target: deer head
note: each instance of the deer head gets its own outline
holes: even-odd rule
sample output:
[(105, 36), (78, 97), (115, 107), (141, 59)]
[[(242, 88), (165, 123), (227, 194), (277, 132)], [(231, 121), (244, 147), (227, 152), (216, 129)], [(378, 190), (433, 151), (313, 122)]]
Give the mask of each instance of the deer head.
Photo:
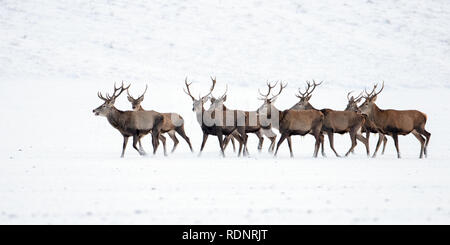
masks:
[(263, 100), (264, 103), (263, 104), (257, 111), (258, 113), (270, 115), (272, 110), (271, 110), (273, 106), (272, 104), (277, 98), (281, 93), (283, 89), (288, 85), (286, 84), (280, 83), (280, 89), (278, 93), (274, 95), (273, 93), (272, 96), (273, 97), (269, 97), (270, 94), (272, 89), (275, 88), (278, 82), (276, 82), (273, 86), (271, 83), (267, 82), (268, 90), (266, 94), (261, 93), (258, 88), (258, 91), (261, 97), (257, 99)]
[(114, 92), (112, 96), (110, 96), (107, 93), (105, 98), (99, 91), (98, 93), (98, 97), (102, 100), (105, 102), (97, 108), (93, 110), (93, 113), (97, 116), (105, 116), (105, 118), (114, 107), (115, 100), (123, 91), (129, 89), (130, 85), (128, 87), (124, 88), (124, 86), (123, 81), (121, 87), (117, 88), (116, 89), (116, 84), (114, 84)]
[(347, 94), (348, 104), (345, 110), (348, 111), (360, 112), (359, 108), (357, 104), (362, 100), (362, 91), (355, 99), (354, 96), (349, 97), (350, 95), (353, 91), (352, 91)]
[(291, 109), (298, 110), (304, 110), (311, 109), (313, 108), (309, 101), (311, 99), (312, 95), (312, 93), (315, 89), (315, 88), (323, 83), (323, 81), (319, 83), (316, 83), (313, 79), (313, 84), (311, 84), (308, 80), (307, 83), (306, 91), (303, 93), (302, 94), (300, 87), (298, 90), (298, 94), (296, 94), (296, 98), (297, 96), (300, 100), (299, 102), (294, 105)]
[[(228, 85), (226, 85), (226, 89), (223, 95), (218, 97), (217, 98), (211, 95), (210, 102), (211, 100), (211, 104), (209, 110), (222, 109), (224, 105), (223, 104), (226, 100), (227, 99), (227, 95)], [(214, 80), (215, 82), (215, 79)]]
[(191, 98), (193, 102), (193, 108), (192, 110), (196, 112), (202, 112), (204, 104), (205, 103), (208, 101), (209, 97), (209, 96), (212, 92), (214, 88), (216, 83), (216, 79), (211, 77), (212, 83), (212, 85), (209, 92), (206, 95), (202, 96), (199, 95), (199, 99), (194, 99), (196, 98), (192, 95), (189, 86), (193, 83), (188, 83), (187, 78), (186, 76), (185, 81), (186, 90), (184, 89), (183, 89), (186, 94), (191, 97)]
[(128, 88), (127, 91), (127, 96), (129, 103), (130, 101), (132, 105), (132, 109), (135, 111), (137, 111), (141, 109), (141, 104), (144, 98), (144, 96), (147, 90), (148, 86), (146, 84), (146, 87), (142, 95), (135, 99), (134, 97), (130, 95), (129, 90)]
[(370, 115), (375, 104), (378, 94), (379, 94), (383, 91), (384, 87), (384, 82), (383, 80), (382, 87), (378, 92), (376, 92), (377, 84), (376, 86), (375, 84), (373, 89), (369, 94), (365, 89), (365, 93), (366, 95), (362, 97), (365, 98), (365, 101), (359, 108), (362, 114)]

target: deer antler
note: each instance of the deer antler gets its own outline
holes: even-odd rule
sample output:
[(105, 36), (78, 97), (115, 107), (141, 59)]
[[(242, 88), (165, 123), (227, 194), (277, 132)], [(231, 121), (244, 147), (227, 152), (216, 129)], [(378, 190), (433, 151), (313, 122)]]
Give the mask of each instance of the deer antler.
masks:
[(188, 83), (187, 78), (186, 76), (185, 81), (185, 85), (187, 89), (187, 92), (183, 87), (183, 90), (187, 95), (191, 97), (192, 100), (195, 100), (194, 96), (191, 95), (193, 94), (191, 94), (189, 86), (193, 83), (191, 82), (192, 83)]
[[(125, 89), (124, 87), (123, 80), (121, 86), (122, 87), (117, 88), (116, 85), (116, 83), (114, 83), (114, 92), (112, 96), (109, 95), (109, 93), (106, 93), (106, 97), (103, 97), (101, 93), (99, 91), (98, 93), (98, 97), (103, 100), (105, 101), (109, 101), (114, 100), (125, 90), (128, 90), (131, 84), (126, 87)], [(120, 91), (116, 96), (116, 94), (120, 89)]]
[[(138, 100), (142, 98), (143, 98), (143, 97), (145, 94), (147, 90), (148, 86), (146, 83), (146, 87), (142, 95), (137, 98), (136, 100)], [(127, 93), (128, 97), (129, 97), (133, 99), (134, 99), (132, 95), (129, 93), (129, 89), (127, 89)]]
[(384, 82), (383, 80), (381, 89), (377, 92), (375, 92), (373, 96), (370, 97), (374, 98), (375, 97), (383, 91), (384, 87)]
[(280, 88), (279, 92), (275, 95), (272, 95), (272, 98), (270, 98), (270, 101), (274, 101), (272, 100), (276, 99), (276, 97), (280, 95), (283, 89), (287, 87), (287, 83), (285, 84), (284, 85), (282, 81), (280, 84)]
[(378, 85), (379, 84), (374, 85), (373, 89), (369, 94), (365, 88), (365, 92), (366, 96), (365, 94), (364, 98), (368, 98), (371, 97), (371, 96), (375, 91)]
[(108, 99), (104, 97), (101, 93), (102, 92), (98, 92), (98, 94), (97, 94), (99, 98), (105, 101), (108, 101)]
[[(296, 94), (296, 97), (301, 98), (299, 99), (305, 98), (311, 95), (315, 88), (323, 83), (323, 81), (319, 83), (316, 83), (313, 79), (313, 84), (312, 84), (308, 81), (306, 81), (307, 85), (306, 89), (304, 93), (302, 93), (300, 88), (299, 87), (298, 92), (300, 94)], [(310, 91), (311, 86), (312, 88)]]
[(210, 95), (214, 89), (216, 84), (216, 78), (212, 78), (211, 76), (212, 84), (212, 85), (209, 92), (205, 96), (201, 97), (202, 99)]
[(347, 96), (348, 101), (353, 101), (354, 99), (353, 95), (352, 98), (349, 97), (352, 92), (353, 92), (355, 91), (350, 91), (347, 95)]
[(270, 84), (272, 83), (267, 82), (267, 84), (266, 84), (268, 87), (269, 88), (267, 94), (262, 94), (258, 88), (258, 91), (262, 97), (258, 99), (264, 100), (267, 99), (267, 98), (270, 94), (271, 90), (276, 86), (278, 82), (274, 82), (276, 83), (273, 85)]

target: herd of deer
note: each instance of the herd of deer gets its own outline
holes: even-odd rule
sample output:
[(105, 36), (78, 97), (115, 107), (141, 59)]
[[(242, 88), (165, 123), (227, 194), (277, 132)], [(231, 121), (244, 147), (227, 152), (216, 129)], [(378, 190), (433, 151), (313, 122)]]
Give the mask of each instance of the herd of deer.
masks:
[[(370, 156), (369, 139), (370, 133), (378, 133), (379, 137), (373, 157), (375, 157), (382, 142), (384, 155), (388, 135), (392, 137), (397, 151), (398, 159), (400, 154), (397, 136), (412, 133), (419, 141), (421, 146), (420, 158), (427, 157), (427, 148), (431, 134), (425, 130), (427, 115), (417, 110), (382, 110), (375, 103), (377, 97), (384, 88), (384, 83), (378, 92), (376, 84), (370, 93), (364, 91), (356, 97), (350, 96), (351, 92), (347, 94), (348, 104), (344, 111), (325, 109), (320, 110), (313, 107), (309, 102), (313, 92), (320, 83), (311, 83), (307, 81), (306, 92), (298, 91), (299, 102), (287, 110), (280, 110), (275, 107), (274, 102), (286, 86), (281, 81), (278, 93), (271, 93), (278, 83), (272, 84), (267, 82), (268, 90), (265, 94), (259, 91), (263, 105), (255, 111), (230, 110), (224, 104), (227, 97), (227, 89), (222, 96), (215, 98), (212, 94), (216, 84), (216, 79), (211, 77), (212, 85), (209, 91), (206, 95), (195, 98), (190, 91), (190, 83), (185, 79), (185, 92), (192, 100), (194, 113), (203, 133), (203, 139), (201, 144), (200, 153), (202, 152), (209, 135), (217, 136), (222, 156), (226, 156), (224, 151), (230, 140), (235, 150), (235, 139), (239, 144), (238, 156), (248, 155), (247, 143), (248, 133), (253, 133), (259, 138), (258, 151), (262, 149), (264, 139), (263, 135), (270, 139), (271, 143), (269, 150), (276, 156), (281, 144), (287, 139), (291, 157), (293, 157), (291, 136), (312, 134), (315, 140), (314, 158), (318, 155), (319, 148), (321, 148), (321, 154), (325, 157), (324, 146), (324, 134), (328, 136), (330, 146), (336, 156), (341, 157), (335, 150), (333, 137), (335, 133), (342, 134), (349, 133), (351, 140), (351, 146), (345, 156), (353, 152), (358, 140), (365, 145), (367, 155)], [(160, 140), (163, 144), (164, 152), (166, 156), (166, 139), (162, 134), (167, 133), (174, 143), (172, 153), (176, 149), (178, 142), (176, 133), (182, 137), (193, 151), (191, 143), (185, 132), (183, 119), (178, 113), (160, 113), (153, 110), (144, 110), (141, 106), (147, 87), (142, 95), (136, 99), (129, 94), (128, 89), (122, 82), (121, 88), (114, 85), (114, 93), (105, 97), (99, 92), (97, 96), (105, 102), (93, 111), (94, 114), (106, 117), (110, 124), (122, 134), (124, 139), (121, 157), (123, 157), (129, 137), (133, 137), (133, 147), (142, 155), (146, 154), (141, 143), (141, 138), (151, 132), (152, 137), (153, 155), (157, 150)], [(127, 89), (128, 99), (132, 106), (133, 111), (121, 111), (114, 107), (115, 99)], [(281, 134), (275, 150), (276, 135), (271, 129), (276, 128)], [(211, 103), (210, 108), (205, 110), (204, 105), (209, 99)], [(364, 97), (365, 101), (359, 106), (357, 105)], [(361, 134), (366, 132), (366, 138)]]

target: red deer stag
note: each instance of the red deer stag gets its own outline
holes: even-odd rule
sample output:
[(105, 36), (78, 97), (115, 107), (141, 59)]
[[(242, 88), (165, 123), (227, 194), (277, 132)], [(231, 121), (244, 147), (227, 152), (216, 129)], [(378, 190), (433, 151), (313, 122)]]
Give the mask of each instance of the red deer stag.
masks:
[[(263, 139), (262, 134), (269, 135), (272, 142), (271, 146), (268, 151), (275, 143), (276, 136), (270, 128), (270, 125), (265, 127), (261, 126), (258, 113), (255, 111), (235, 111), (240, 115), (245, 115), (245, 133), (255, 133), (259, 140), (258, 150), (261, 151), (264, 138)], [(227, 98), (227, 88), (225, 92), (221, 97), (215, 98), (213, 95), (211, 98), (211, 105), (209, 110), (220, 110), (227, 111), (228, 109), (224, 104)], [(225, 149), (230, 139), (236, 138), (236, 132), (226, 137), (224, 145)], [(248, 150), (245, 146), (244, 153), (248, 154)]]
[(359, 108), (363, 114), (367, 115), (371, 121), (375, 123), (379, 130), (384, 134), (390, 135), (394, 140), (398, 158), (401, 158), (398, 141), (398, 135), (407, 135), (411, 133), (417, 138), (421, 145), (421, 149), (419, 157), (422, 158), (424, 154), (427, 158), (427, 148), (431, 135), (425, 128), (427, 120), (426, 114), (416, 110), (394, 110), (390, 109), (384, 110), (379, 108), (375, 103), (378, 96), (384, 88), (384, 81), (382, 87), (377, 93), (376, 90), (376, 85), (371, 93), (366, 92), (365, 101)]
[[(177, 133), (186, 141), (192, 153), (193, 151), (189, 137), (187, 137), (184, 128), (184, 120), (179, 114), (175, 113), (161, 113), (163, 116), (163, 125), (161, 129), (161, 133), (167, 133), (170, 137), (174, 143), (173, 148), (171, 151), (172, 154), (174, 152), (179, 142), (175, 134)], [(131, 101), (133, 111), (145, 111), (141, 105), (148, 87), (147, 84), (145, 90), (142, 95), (135, 99), (134, 97), (130, 95), (129, 90), (127, 88), (128, 99), (130, 103)], [(163, 142), (164, 152), (166, 154), (165, 140), (164, 136), (160, 135), (160, 140)], [(143, 151), (140, 138), (139, 143), (141, 149)]]
[[(321, 111), (324, 115), (324, 119), (322, 128), (322, 132), (327, 134), (330, 142), (330, 146), (338, 158), (340, 156), (334, 148), (334, 133), (342, 134), (349, 133), (351, 140), (351, 147), (345, 156), (349, 155), (357, 145), (357, 139), (365, 145), (367, 155), (370, 155), (368, 140), (361, 135), (361, 129), (365, 121), (364, 116), (352, 111), (338, 111), (327, 109), (318, 110), (312, 106), (309, 102), (312, 96), (312, 93), (318, 85), (323, 83), (316, 83), (313, 79), (313, 85), (308, 80), (306, 90), (303, 94), (300, 89), (298, 90), (299, 94), (295, 95), (301, 100), (293, 106), (290, 110), (314, 110)], [(324, 143), (322, 137), (322, 144)]]
[[(186, 77), (185, 82), (186, 90), (183, 91), (192, 99), (193, 105), (193, 110), (196, 114), (197, 121), (200, 125), (203, 132), (203, 138), (199, 154), (200, 155), (203, 150), (209, 135), (214, 135), (218, 137), (219, 144), (222, 156), (225, 156), (223, 144), (223, 136), (227, 136), (231, 134), (235, 131), (238, 131), (237, 139), (239, 140), (240, 145), (238, 154), (240, 155), (242, 151), (242, 147), (245, 140), (245, 126), (238, 126), (237, 120), (241, 120), (242, 122), (243, 117), (235, 114), (227, 118), (227, 110), (220, 113), (216, 113), (216, 111), (205, 110), (204, 105), (208, 100), (210, 95), (214, 89), (216, 84), (216, 80), (211, 77), (212, 85), (209, 92), (204, 96), (200, 97), (200, 95), (198, 100), (192, 95), (189, 86), (193, 83), (188, 83), (187, 79)], [(227, 120), (233, 119), (231, 123), (227, 123)]]
[(291, 137), (293, 135), (299, 135), (303, 136), (307, 134), (311, 134), (316, 138), (315, 148), (313, 156), (317, 158), (321, 140), (320, 138), (322, 125), (324, 116), (320, 111), (314, 110), (306, 110), (302, 111), (294, 110), (287, 110), (281, 111), (276, 108), (273, 104), (276, 99), (287, 85), (280, 84), (280, 89), (278, 93), (269, 98), (270, 90), (274, 87), (268, 84), (269, 90), (264, 96), (261, 92), (262, 98), (259, 98), (265, 102), (263, 104), (257, 111), (260, 116), (262, 125), (269, 125), (279, 130), (281, 136), (277, 144), (276, 150), (274, 154), (276, 157), (280, 146), (286, 138), (287, 139), (291, 158), (293, 155)]
[(121, 93), (129, 88), (129, 86), (125, 88), (122, 81), (122, 86), (118, 89), (114, 84), (114, 92), (111, 97), (107, 93), (105, 98), (99, 91), (97, 96), (105, 102), (92, 112), (97, 116), (103, 116), (107, 118), (108, 122), (122, 134), (124, 139), (121, 157), (124, 157), (124, 153), (126, 148), (129, 137), (133, 137), (133, 147), (138, 151), (140, 155), (144, 155), (146, 153), (137, 148), (137, 143), (140, 137), (151, 132), (152, 134), (153, 154), (155, 154), (159, 144), (158, 140), (163, 122), (163, 116), (159, 113), (155, 111), (119, 111), (114, 105), (116, 99)]
[[(379, 139), (374, 153), (372, 157), (375, 158), (376, 156), (382, 141), (383, 143), (382, 155), (383, 153), (384, 155), (387, 142), (387, 137), (378, 130), (377, 126), (366, 116), (368, 115), (363, 114), (365, 117), (365, 122), (362, 128), (362, 132), (366, 132), (366, 138), (369, 143), (370, 133), (378, 133), (379, 135)], [(352, 92), (349, 92), (347, 95), (348, 104), (345, 110), (348, 111), (352, 111), (360, 113), (361, 112), (359, 109), (357, 104), (362, 100), (362, 93), (360, 94), (355, 98), (353, 96), (349, 97)]]

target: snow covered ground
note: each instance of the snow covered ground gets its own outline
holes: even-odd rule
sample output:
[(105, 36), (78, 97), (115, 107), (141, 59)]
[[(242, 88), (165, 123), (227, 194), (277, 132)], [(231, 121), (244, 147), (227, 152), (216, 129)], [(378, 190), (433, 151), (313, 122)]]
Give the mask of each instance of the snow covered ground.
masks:
[[(450, 224), (450, 168), (448, 158), (450, 147), (447, 140), (450, 105), (450, 31), (450, 3), (446, 1), (197, 1), (106, 1), (0, 1), (0, 99), (3, 111), (0, 123), (4, 140), (0, 145), (0, 224), (392, 224)], [(360, 91), (383, 79), (387, 86), (377, 100), (380, 108), (419, 109), (428, 115), (427, 129), (432, 133), (428, 159), (418, 160), (420, 145), (412, 135), (399, 138), (403, 159), (397, 160), (393, 141), (389, 138), (386, 154), (374, 159), (366, 159), (363, 146), (358, 144), (355, 155), (340, 159), (333, 156), (326, 141), (327, 158), (312, 159), (313, 141), (312, 136), (294, 137), (294, 159), (289, 158), (287, 143), (283, 144), (277, 159), (268, 153), (266, 139), (263, 152), (258, 153), (256, 136), (250, 135), (250, 158), (237, 158), (230, 146), (225, 159), (220, 157), (216, 138), (210, 137), (201, 158), (197, 156), (201, 140), (201, 131), (194, 117), (191, 101), (182, 91), (185, 75), (193, 82), (193, 94), (205, 93), (210, 85), (209, 75), (217, 76), (216, 94), (222, 93), (228, 83), (227, 107), (254, 111), (261, 103), (257, 98), (257, 88), (264, 89), (266, 80), (283, 80), (290, 83), (276, 103), (279, 109), (288, 108), (296, 102), (295, 91), (310, 79), (326, 81), (314, 93), (311, 103), (318, 108), (345, 109), (347, 91)], [(164, 158), (161, 147), (157, 154), (140, 157), (130, 144), (124, 159), (119, 159), (123, 137), (103, 118), (94, 116), (92, 110), (101, 104), (95, 93), (112, 91), (113, 81), (132, 82), (131, 92), (136, 95), (149, 85), (143, 107), (164, 112), (178, 112), (185, 118), (187, 131), (196, 152), (192, 154), (181, 139), (176, 153)], [(348, 135), (335, 137), (337, 151), (344, 154), (350, 145)], [(116, 103), (117, 108), (125, 110), (131, 106), (123, 95)], [(151, 150), (150, 137), (145, 137), (144, 148)], [(378, 136), (371, 136), (372, 152)], [(167, 148), (173, 147), (169, 138)]]

